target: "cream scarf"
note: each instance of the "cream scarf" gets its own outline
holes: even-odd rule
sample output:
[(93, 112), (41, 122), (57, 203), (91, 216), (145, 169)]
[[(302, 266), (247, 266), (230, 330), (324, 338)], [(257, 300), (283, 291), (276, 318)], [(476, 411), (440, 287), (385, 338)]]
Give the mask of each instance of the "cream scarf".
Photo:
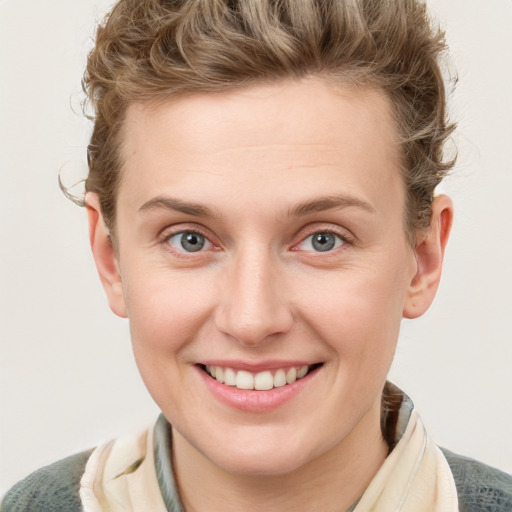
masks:
[(117, 439), (104, 444), (95, 449), (88, 461), (80, 483), (80, 495), (84, 512), (168, 512), (163, 500), (159, 486), (155, 469), (153, 443), (153, 430), (152, 426), (139, 435)]
[[(448, 464), (443, 454), (427, 435), (419, 417), (413, 409), (402, 438), (388, 457), (362, 496), (352, 512), (458, 512), (456, 487)], [(139, 435), (116, 440), (102, 445), (95, 450), (88, 461), (81, 482), (80, 495), (85, 512), (168, 512), (163, 500), (156, 475), (153, 445), (153, 427)], [(179, 512), (183, 510), (180, 503), (176, 501), (171, 512)]]
[(459, 512), (456, 486), (449, 465), (442, 452), (428, 436), (422, 423), (416, 412), (412, 410), (407, 427), (401, 439), (391, 453), (386, 459), (366, 490), (355, 508), (353, 512)]

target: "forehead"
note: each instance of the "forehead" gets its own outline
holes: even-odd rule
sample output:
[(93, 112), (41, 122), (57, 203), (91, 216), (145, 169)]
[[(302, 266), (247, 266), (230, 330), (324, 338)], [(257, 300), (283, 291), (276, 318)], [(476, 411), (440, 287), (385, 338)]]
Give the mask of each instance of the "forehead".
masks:
[[(123, 175), (119, 193), (130, 196), (133, 207), (161, 193), (174, 193), (176, 187), (202, 201), (221, 199), (227, 185), (248, 197), (256, 193), (249, 187), (260, 186), (267, 190), (288, 191), (296, 195), (325, 194), (333, 187), (344, 189), (333, 191), (361, 195), (377, 196), (402, 192), (399, 148), (390, 105), (386, 96), (378, 90), (345, 85), (333, 87), (318, 79), (306, 79), (216, 93), (197, 93), (154, 104), (133, 104), (128, 108), (123, 134)], [(257, 202), (267, 200), (268, 194), (253, 198)]]

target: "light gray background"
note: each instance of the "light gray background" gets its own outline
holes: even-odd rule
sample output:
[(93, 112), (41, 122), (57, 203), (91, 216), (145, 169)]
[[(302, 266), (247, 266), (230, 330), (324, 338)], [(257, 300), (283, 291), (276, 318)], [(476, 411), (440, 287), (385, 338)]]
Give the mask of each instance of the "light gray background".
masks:
[[(59, 169), (68, 183), (85, 174), (85, 148), (90, 127), (80, 114), (80, 79), (95, 20), (100, 18), (110, 2), (95, 0), (2, 0), (0, 6), (0, 406), (1, 414), (0, 493), (32, 469), (152, 422), (157, 413), (132, 361), (127, 322), (115, 317), (108, 308), (88, 248), (85, 212), (65, 199), (56, 186)], [(412, 396), (432, 436), (440, 444), (512, 472), (512, 212), (512, 64), (512, 0), (432, 0), (428, 3), (446, 28), (460, 82), (452, 103), (453, 116), (461, 123), (456, 139), (460, 154), (455, 176), (444, 186), (455, 201), (456, 219), (439, 294), (430, 312), (421, 319), (404, 323), (391, 378)]]

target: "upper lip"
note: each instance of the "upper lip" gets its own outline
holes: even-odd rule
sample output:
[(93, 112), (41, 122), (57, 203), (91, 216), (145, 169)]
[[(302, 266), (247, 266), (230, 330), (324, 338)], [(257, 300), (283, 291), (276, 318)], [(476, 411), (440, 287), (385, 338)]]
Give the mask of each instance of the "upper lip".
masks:
[(267, 370), (271, 370), (284, 369), (294, 367), (311, 366), (320, 362), (315, 362), (303, 360), (288, 360), (284, 361), (272, 360), (256, 362), (251, 362), (239, 360), (229, 360), (209, 359), (200, 361), (198, 364), (208, 366), (216, 366), (226, 368), (230, 368), (234, 370), (244, 370), (252, 373), (256, 373)]

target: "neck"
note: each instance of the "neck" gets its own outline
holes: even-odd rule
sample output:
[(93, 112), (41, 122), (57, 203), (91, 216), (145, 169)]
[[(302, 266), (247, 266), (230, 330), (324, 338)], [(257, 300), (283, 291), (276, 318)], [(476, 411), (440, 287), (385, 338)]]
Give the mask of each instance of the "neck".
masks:
[(293, 510), (347, 510), (362, 494), (382, 464), (388, 452), (388, 447), (380, 432), (380, 402), (365, 415), (347, 437), (328, 451), (288, 474), (280, 475), (242, 475), (226, 471), (213, 463), (191, 445), (177, 432), (173, 431), (173, 463), (180, 496), (187, 512), (227, 512), (243, 510), (247, 512), (270, 510), (277, 512)]

